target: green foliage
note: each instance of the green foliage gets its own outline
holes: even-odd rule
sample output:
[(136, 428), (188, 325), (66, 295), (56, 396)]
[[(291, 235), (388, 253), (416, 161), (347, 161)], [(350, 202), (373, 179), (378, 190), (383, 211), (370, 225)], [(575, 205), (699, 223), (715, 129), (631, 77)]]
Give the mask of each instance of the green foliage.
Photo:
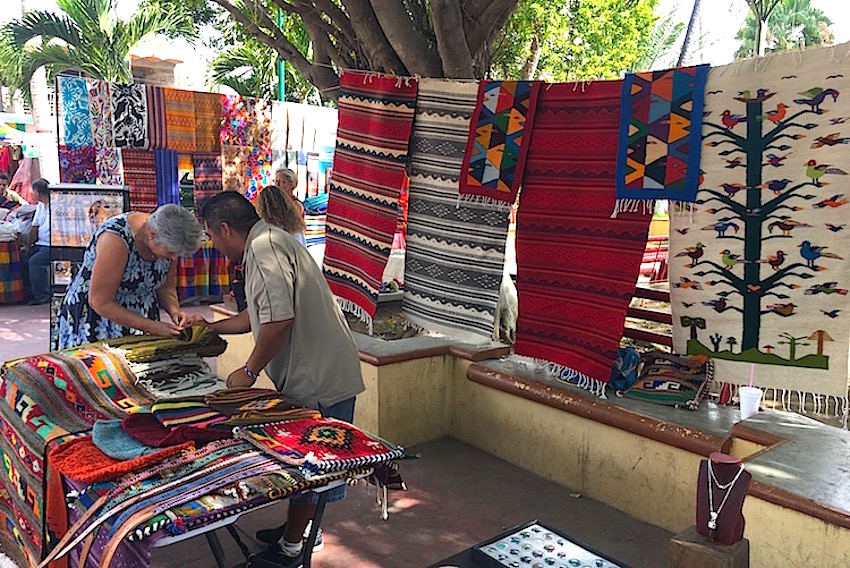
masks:
[(531, 54), (532, 39), (536, 34), (541, 50), (535, 78), (554, 81), (575, 80), (599, 78), (613, 78), (634, 67), (649, 48), (653, 27), (657, 18), (653, 12), (658, 0), (522, 0), (494, 46), (491, 75), (497, 78), (520, 78)]
[[(822, 10), (812, 7), (809, 0), (780, 0), (767, 18), (767, 51), (783, 51), (807, 46), (831, 44), (834, 38), (827, 27), (833, 23)], [(735, 55), (740, 58), (755, 56), (755, 47), (757, 32), (757, 22), (751, 10), (747, 16), (743, 25), (736, 35), (736, 39), (742, 42)]]
[(628, 72), (638, 72), (652, 70), (660, 63), (664, 67), (675, 67), (675, 60), (665, 61), (687, 25), (683, 22), (673, 23), (672, 14), (658, 19), (650, 36), (641, 36), (639, 50), (640, 56), (630, 66)]
[(0, 75), (11, 89), (22, 93), (29, 99), (29, 83), (34, 73), (41, 67), (46, 68), (48, 80), (65, 71), (75, 70), (94, 78), (128, 83), (132, 78), (126, 61), (131, 48), (150, 35), (167, 32), (174, 32), (190, 38), (196, 34), (193, 22), (180, 11), (150, 7), (141, 7), (130, 20), (123, 21), (115, 17), (116, 0), (56, 0), (61, 13), (31, 11), (3, 27), (0, 43)]

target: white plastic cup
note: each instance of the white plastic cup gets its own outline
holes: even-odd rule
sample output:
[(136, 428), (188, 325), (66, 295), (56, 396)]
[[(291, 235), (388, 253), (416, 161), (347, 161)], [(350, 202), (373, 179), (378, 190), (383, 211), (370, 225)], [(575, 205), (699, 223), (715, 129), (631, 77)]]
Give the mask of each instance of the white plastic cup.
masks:
[(763, 393), (761, 389), (755, 387), (741, 386), (738, 390), (740, 408), (741, 420), (744, 420), (757, 413), (759, 409), (762, 396)]

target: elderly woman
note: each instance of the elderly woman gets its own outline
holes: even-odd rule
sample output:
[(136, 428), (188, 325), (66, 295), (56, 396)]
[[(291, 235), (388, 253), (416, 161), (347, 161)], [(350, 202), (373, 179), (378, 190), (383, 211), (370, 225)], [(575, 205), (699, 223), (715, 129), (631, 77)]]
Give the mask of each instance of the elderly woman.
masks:
[(305, 212), (304, 206), (294, 193), (297, 186), (297, 178), (295, 172), (288, 168), (282, 168), (275, 171), (274, 185), (280, 189), (284, 194), (292, 200), (299, 215), (303, 217)]
[[(202, 229), (191, 212), (173, 204), (167, 204), (150, 214), (133, 212), (110, 218), (97, 229), (85, 251), (83, 263), (67, 290), (57, 316), (55, 335), (59, 350), (90, 342), (132, 334), (145, 333), (166, 337), (177, 337), (190, 316), (179, 308), (176, 290), (177, 256), (193, 254), (201, 245)], [(172, 322), (159, 321), (160, 306), (168, 313)]]
[(303, 207), (299, 208), (299, 203), (287, 194), (287, 191), (276, 186), (266, 186), (258, 195), (255, 205), (258, 215), (267, 223), (278, 227), (289, 233), (304, 246), (307, 246), (305, 233), (306, 227), (304, 219), (302, 215)]

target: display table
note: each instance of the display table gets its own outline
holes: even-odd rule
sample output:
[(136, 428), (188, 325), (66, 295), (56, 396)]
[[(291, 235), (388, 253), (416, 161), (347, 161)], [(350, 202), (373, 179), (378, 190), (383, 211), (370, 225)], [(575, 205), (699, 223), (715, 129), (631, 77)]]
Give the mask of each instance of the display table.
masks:
[(25, 297), (24, 293), (23, 268), (16, 242), (14, 241), (0, 242), (0, 304), (20, 303), (24, 301)]

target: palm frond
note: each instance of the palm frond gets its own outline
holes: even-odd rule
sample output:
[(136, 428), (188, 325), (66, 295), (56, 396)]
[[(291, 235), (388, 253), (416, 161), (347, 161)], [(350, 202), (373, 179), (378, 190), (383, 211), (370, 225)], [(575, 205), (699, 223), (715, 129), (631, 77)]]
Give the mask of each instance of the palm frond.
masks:
[(58, 38), (70, 45), (77, 47), (83, 45), (83, 38), (79, 28), (73, 19), (66, 15), (59, 15), (43, 11), (26, 12), (21, 19), (9, 23), (6, 28), (11, 34), (15, 44), (19, 49), (32, 39), (40, 37), (45, 40), (52, 38)]
[(85, 37), (97, 38), (105, 33), (115, 19), (115, 6), (113, 0), (55, 0), (61, 10), (70, 16), (80, 27)]
[(79, 53), (74, 50), (69, 50), (60, 45), (50, 44), (34, 49), (28, 49), (21, 55), (21, 77), (28, 85), (37, 70), (42, 67), (46, 69), (48, 82), (63, 72), (73, 70), (77, 70), (97, 78), (102, 78), (99, 66), (81, 57)]
[(122, 47), (126, 46), (127, 50), (148, 36), (166, 32), (176, 32), (190, 39), (197, 37), (197, 31), (193, 22), (186, 14), (174, 9), (163, 10), (151, 7), (146, 7), (137, 12), (129, 21), (116, 23), (116, 38), (120, 43)]

